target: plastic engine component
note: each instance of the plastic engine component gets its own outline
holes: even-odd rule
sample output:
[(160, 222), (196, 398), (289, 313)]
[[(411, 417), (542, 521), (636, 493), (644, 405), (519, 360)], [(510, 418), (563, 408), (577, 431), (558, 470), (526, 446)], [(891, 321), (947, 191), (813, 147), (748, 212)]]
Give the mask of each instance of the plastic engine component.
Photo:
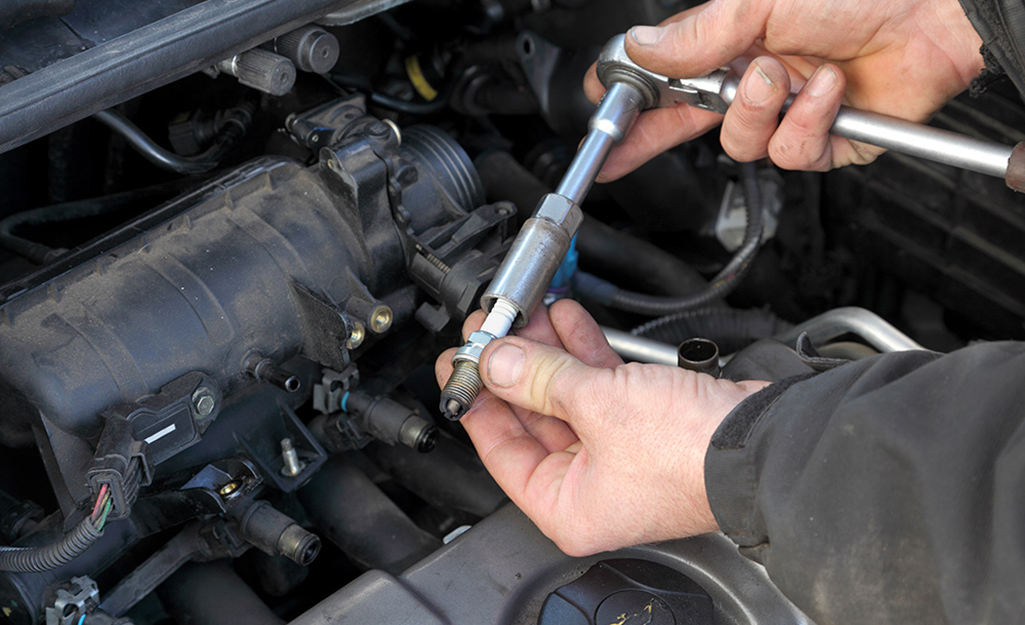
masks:
[(560, 588), (548, 596), (542, 608), (538, 625), (604, 625), (610, 623), (628, 623), (632, 620), (650, 625), (713, 625), (715, 621), (712, 600), (699, 585), (679, 572), (654, 562), (632, 559), (600, 561), (577, 580)]

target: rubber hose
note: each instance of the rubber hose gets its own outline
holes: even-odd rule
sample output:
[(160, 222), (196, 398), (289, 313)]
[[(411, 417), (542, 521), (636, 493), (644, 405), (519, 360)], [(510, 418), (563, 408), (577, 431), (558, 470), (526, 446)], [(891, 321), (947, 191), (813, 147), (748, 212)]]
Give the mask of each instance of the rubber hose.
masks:
[(103, 535), (102, 530), (97, 530), (87, 515), (73, 530), (54, 543), (37, 547), (16, 547), (0, 546), (0, 571), (26, 573), (42, 573), (59, 568), (69, 563), (81, 555)]
[(125, 117), (114, 110), (101, 111), (92, 115), (95, 119), (126, 139), (131, 147), (147, 160), (160, 168), (182, 174), (193, 174), (207, 172), (218, 166), (221, 160), (234, 144), (236, 140), (244, 134), (251, 119), (251, 112), (248, 107), (242, 106), (235, 109), (226, 117), (221, 127), (221, 132), (212, 146), (199, 155), (184, 157), (163, 148)]
[[(577, 247), (580, 255), (580, 262), (590, 270), (623, 284), (635, 284), (647, 291), (669, 296), (683, 296), (708, 287), (708, 283), (698, 271), (682, 260), (653, 244), (615, 229), (589, 216), (585, 216), (579, 231)], [(721, 300), (709, 304), (722, 304)]]
[[(603, 293), (603, 298), (609, 306), (622, 310), (644, 315), (659, 316), (702, 307), (715, 299), (724, 297), (733, 291), (746, 273), (760, 246), (763, 227), (763, 204), (757, 177), (757, 171), (754, 163), (741, 163), (740, 167), (745, 191), (747, 223), (743, 243), (731, 260), (712, 280), (709, 288), (687, 296), (671, 298), (636, 293), (616, 288)], [(594, 288), (593, 277), (584, 277), (583, 287)]]
[(98, 216), (113, 213), (133, 204), (151, 199), (157, 201), (168, 199), (184, 189), (183, 183), (180, 179), (169, 183), (165, 183), (144, 189), (120, 193), (100, 198), (79, 200), (37, 208), (13, 214), (0, 220), (0, 247), (16, 254), (36, 264), (43, 264), (51, 260), (60, 252), (42, 243), (35, 242), (14, 233), (23, 226), (39, 226)]
[(691, 338), (704, 338), (714, 341), (723, 353), (733, 353), (760, 339), (773, 337), (792, 328), (792, 324), (786, 322), (767, 310), (741, 310), (725, 308), (705, 308), (696, 310), (685, 311), (651, 321), (632, 330), (631, 334), (674, 345)]

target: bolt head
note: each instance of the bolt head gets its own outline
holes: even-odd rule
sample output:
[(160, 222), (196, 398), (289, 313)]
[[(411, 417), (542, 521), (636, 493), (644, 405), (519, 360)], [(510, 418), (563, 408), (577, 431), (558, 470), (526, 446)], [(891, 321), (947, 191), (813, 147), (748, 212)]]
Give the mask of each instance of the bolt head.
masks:
[(212, 391), (205, 387), (201, 387), (192, 394), (192, 403), (198, 418), (204, 418), (212, 414), (216, 406), (216, 399)]
[(233, 481), (226, 484), (219, 489), (219, 494), (226, 497), (230, 496), (238, 490), (240, 486), (238, 482)]
[(478, 363), (482, 354), (483, 350), (495, 337), (489, 333), (481, 331), (477, 331), (470, 334), (465, 344), (458, 349), (452, 360), (453, 364), (459, 361), (468, 361)]
[(582, 220), (580, 208), (569, 199), (554, 193), (548, 193), (542, 200), (535, 212), (534, 218), (548, 220), (564, 228), (571, 233), (575, 233)]
[(351, 350), (358, 348), (364, 341), (366, 336), (366, 329), (364, 325), (358, 321), (354, 323), (349, 339), (346, 342), (346, 347)]
[(393, 311), (387, 305), (383, 305), (376, 308), (371, 315), (370, 323), (370, 327), (373, 332), (377, 334), (381, 334), (389, 330), (393, 322)]

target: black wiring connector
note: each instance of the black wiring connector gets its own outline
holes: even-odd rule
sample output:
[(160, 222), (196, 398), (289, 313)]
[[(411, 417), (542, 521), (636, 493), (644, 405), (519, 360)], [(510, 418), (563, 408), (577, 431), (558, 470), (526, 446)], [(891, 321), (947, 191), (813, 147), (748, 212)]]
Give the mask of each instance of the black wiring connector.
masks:
[(16, 547), (0, 546), (0, 571), (27, 573), (42, 573), (62, 567), (80, 556), (102, 536), (104, 527), (110, 521), (128, 517), (142, 485), (151, 483), (151, 464), (146, 452), (147, 443), (134, 440), (132, 422), (120, 417), (110, 415), (103, 430), (87, 479), (96, 498), (91, 510), (72, 530), (53, 543), (34, 547)]
[[(147, 451), (147, 442), (135, 440), (133, 422), (118, 416), (108, 416), (94, 458), (93, 463), (86, 475), (91, 490), (98, 497), (91, 516), (105, 521), (123, 519), (130, 515), (132, 506), (137, 498), (140, 487), (151, 482), (151, 460)], [(110, 506), (103, 504), (102, 500), (109, 495)]]

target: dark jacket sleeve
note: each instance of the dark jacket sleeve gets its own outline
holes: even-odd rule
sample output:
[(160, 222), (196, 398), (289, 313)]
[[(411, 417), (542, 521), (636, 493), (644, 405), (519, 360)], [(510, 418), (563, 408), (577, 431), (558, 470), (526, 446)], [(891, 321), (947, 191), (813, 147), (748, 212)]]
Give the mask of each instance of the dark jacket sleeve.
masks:
[(983, 41), (981, 52), (986, 64), (985, 70), (972, 83), (972, 94), (978, 94), (994, 79), (1005, 73), (1014, 84), (1022, 98), (1025, 99), (1025, 4), (1020, 0), (959, 0), (967, 16)]
[(764, 564), (778, 587), (820, 625), (883, 623), (1025, 623), (1025, 344), (1006, 342), (973, 346), (946, 356), (922, 351), (888, 354), (851, 363), (817, 375), (777, 383), (748, 398), (729, 415), (715, 435), (706, 456), (706, 484), (712, 509), (723, 531), (737, 542), (744, 554)]

